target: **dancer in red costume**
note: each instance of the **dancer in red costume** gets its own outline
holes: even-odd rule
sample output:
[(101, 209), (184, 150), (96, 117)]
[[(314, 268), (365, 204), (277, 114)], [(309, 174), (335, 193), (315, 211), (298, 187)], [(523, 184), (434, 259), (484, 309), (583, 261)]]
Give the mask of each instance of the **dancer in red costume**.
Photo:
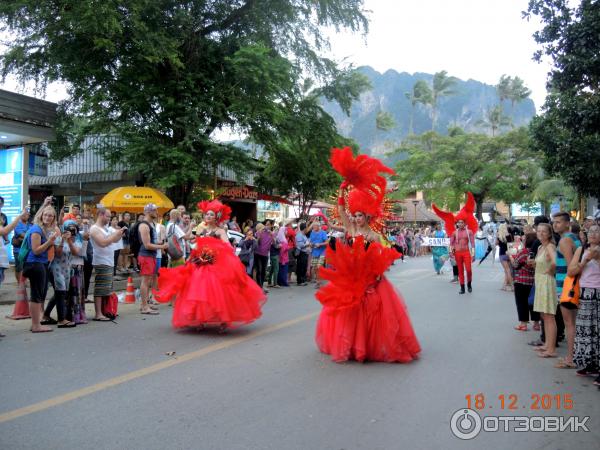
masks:
[(360, 361), (408, 362), (416, 358), (421, 349), (412, 327), (404, 302), (383, 274), (394, 260), (400, 256), (396, 251), (381, 245), (383, 241), (379, 226), (384, 215), (383, 209), (386, 181), (379, 173), (394, 173), (379, 161), (364, 155), (354, 158), (349, 148), (332, 149), (331, 164), (345, 179), (340, 188), (338, 214), (348, 233), (348, 245), (338, 241), (335, 251), (328, 247), (326, 254), (328, 268), (321, 268), (321, 278), (330, 281), (317, 292), (316, 297), (324, 305), (316, 329), (316, 342), (322, 352), (330, 355), (333, 361), (342, 362), (350, 359)]
[(472, 291), (472, 263), (475, 257), (475, 243), (474, 236), (478, 229), (478, 223), (474, 216), (475, 202), (472, 193), (468, 192), (466, 205), (456, 215), (439, 209), (435, 204), (432, 204), (432, 208), (437, 215), (444, 220), (446, 231), (450, 239), (450, 253), (454, 254), (459, 273), (459, 277), (460, 289), (459, 294), (465, 294), (465, 270), (467, 275), (467, 289), (470, 294)]
[(244, 266), (236, 255), (228, 240), (226, 231), (218, 225), (227, 221), (231, 212), (230, 208), (218, 201), (202, 201), (197, 205), (203, 212), (206, 226), (196, 240), (196, 246), (185, 265), (170, 269), (160, 269), (159, 286), (156, 298), (159, 302), (169, 302), (175, 296), (175, 302), (172, 323), (175, 328), (192, 327), (218, 326), (220, 331), (253, 322), (261, 316), (261, 306), (267, 300), (262, 290), (247, 274)]

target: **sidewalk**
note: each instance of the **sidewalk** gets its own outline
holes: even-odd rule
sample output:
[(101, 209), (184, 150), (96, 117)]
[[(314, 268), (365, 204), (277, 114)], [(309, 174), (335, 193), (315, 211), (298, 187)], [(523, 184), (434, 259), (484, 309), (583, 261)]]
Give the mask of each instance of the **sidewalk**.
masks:
[[(0, 305), (8, 305), (15, 304), (17, 283), (15, 277), (14, 266), (12, 266), (5, 271), (5, 279), (0, 288)], [(124, 291), (126, 289), (128, 276), (133, 277), (134, 287), (139, 288), (141, 281), (138, 273), (124, 274), (118, 274), (114, 279), (114, 292)], [(92, 279), (90, 285), (90, 292), (93, 292), (94, 282), (94, 277), (92, 273)], [(49, 299), (53, 294), (51, 285), (49, 289), (47, 298)], [(27, 286), (29, 290), (29, 284), (27, 281)]]

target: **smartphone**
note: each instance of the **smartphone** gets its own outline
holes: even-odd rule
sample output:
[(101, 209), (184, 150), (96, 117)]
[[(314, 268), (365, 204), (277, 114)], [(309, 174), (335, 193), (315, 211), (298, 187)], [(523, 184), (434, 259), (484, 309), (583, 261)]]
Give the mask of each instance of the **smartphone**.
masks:
[(67, 206), (66, 205), (63, 209), (64, 212), (67, 213), (69, 212), (69, 207)]

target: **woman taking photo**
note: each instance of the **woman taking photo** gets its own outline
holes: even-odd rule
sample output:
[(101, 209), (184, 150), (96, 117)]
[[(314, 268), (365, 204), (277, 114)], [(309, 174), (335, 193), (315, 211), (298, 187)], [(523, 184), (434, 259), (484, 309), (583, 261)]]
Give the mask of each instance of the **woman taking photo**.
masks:
[(541, 313), (545, 332), (545, 344), (534, 349), (540, 352), (539, 356), (545, 358), (552, 358), (556, 357), (556, 346), (557, 329), (555, 317), (557, 306), (556, 282), (554, 277), (556, 265), (556, 248), (554, 244), (552, 230), (550, 224), (540, 223), (537, 229), (537, 237), (541, 244), (538, 249), (537, 255), (535, 260), (528, 260), (535, 268), (535, 286), (534, 311)]
[(56, 217), (56, 212), (53, 207), (48, 205), (43, 207), (40, 212), (36, 216), (28, 238), (28, 243), (30, 250), (25, 260), (23, 270), (23, 276), (29, 279), (30, 283), (30, 310), (32, 318), (32, 323), (31, 332), (36, 333), (54, 331), (50, 328), (41, 324), (41, 320), (43, 315), (43, 306), (46, 297), (48, 284), (48, 269), (49, 259), (53, 259), (54, 253), (54, 245), (56, 240), (60, 235), (60, 231), (57, 226)]
[(526, 235), (525, 244), (521, 250), (512, 259), (512, 265), (515, 271), (514, 293), (519, 324), (513, 328), (518, 331), (528, 331), (528, 325), (530, 318), (534, 323), (534, 330), (538, 331), (540, 328), (539, 322), (540, 318), (539, 313), (533, 311), (533, 307), (529, 305), (528, 300), (534, 281), (535, 275), (535, 271), (533, 267), (529, 265), (527, 261), (532, 247), (537, 238), (535, 233), (530, 233)]
[(598, 375), (600, 367), (600, 226), (592, 224), (587, 233), (587, 244), (585, 249), (580, 247), (576, 251), (568, 268), (568, 276), (580, 276), (580, 304), (576, 319), (576, 330), (574, 354), (574, 362), (579, 369), (576, 373), (581, 376), (597, 376), (593, 384), (600, 386), (600, 379)]

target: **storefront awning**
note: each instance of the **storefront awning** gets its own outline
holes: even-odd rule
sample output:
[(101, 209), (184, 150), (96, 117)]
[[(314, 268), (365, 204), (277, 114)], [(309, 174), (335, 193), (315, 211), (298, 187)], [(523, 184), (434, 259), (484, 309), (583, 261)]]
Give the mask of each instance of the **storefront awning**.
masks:
[(119, 171), (117, 172), (105, 172), (89, 173), (47, 176), (46, 177), (38, 176), (29, 176), (29, 186), (49, 186), (71, 184), (104, 182), (125, 181), (129, 181), (135, 179), (135, 176), (128, 173), (128, 172)]
[(271, 195), (259, 193), (258, 196), (258, 200), (262, 200), (281, 203), (289, 205), (293, 205), (290, 201), (283, 197), (274, 195)]

